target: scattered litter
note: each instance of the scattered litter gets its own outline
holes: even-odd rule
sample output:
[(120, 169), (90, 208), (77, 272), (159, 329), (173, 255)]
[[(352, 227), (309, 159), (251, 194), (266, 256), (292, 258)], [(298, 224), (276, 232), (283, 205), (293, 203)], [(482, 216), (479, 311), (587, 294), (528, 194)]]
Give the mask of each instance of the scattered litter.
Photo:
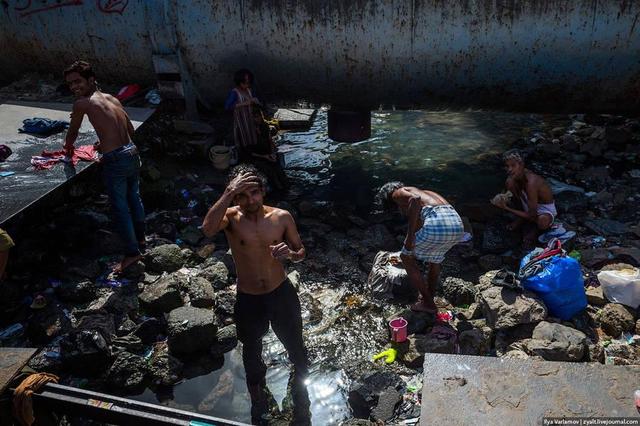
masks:
[(0, 340), (2, 340), (10, 338), (16, 336), (23, 331), (24, 331), (24, 327), (21, 323), (17, 323), (10, 326), (9, 326), (2, 330), (0, 330)]
[(581, 257), (581, 252), (578, 250), (573, 250), (567, 255), (577, 260), (578, 261), (580, 261), (582, 256)]
[(37, 117), (23, 120), (23, 127), (17, 130), (21, 133), (27, 133), (45, 136), (65, 130), (69, 126), (69, 122), (65, 121)]
[(116, 94), (116, 98), (121, 101), (127, 100), (139, 92), (141, 88), (139, 84), (130, 84), (121, 88), (119, 92)]
[(110, 274), (105, 274), (99, 277), (96, 281), (96, 285), (104, 287), (119, 288), (123, 287), (131, 283), (131, 281), (123, 278), (119, 279), (109, 278)]
[(161, 103), (162, 99), (158, 90), (156, 89), (151, 89), (145, 96), (145, 100), (149, 103), (153, 105), (158, 105)]
[(594, 248), (600, 248), (604, 246), (606, 242), (607, 241), (605, 237), (600, 236), (596, 236), (592, 238), (591, 239), (591, 247)]
[(188, 208), (192, 209), (196, 207), (198, 204), (199, 203), (195, 200), (190, 200), (188, 204)]
[(441, 322), (448, 322), (452, 320), (453, 318), (453, 314), (449, 309), (448, 311), (442, 312), (438, 312), (436, 315), (436, 321)]
[(395, 360), (397, 355), (397, 350), (393, 348), (389, 348), (373, 356), (372, 361), (376, 361), (379, 359), (384, 358), (384, 362), (387, 364), (391, 364), (396, 361)]

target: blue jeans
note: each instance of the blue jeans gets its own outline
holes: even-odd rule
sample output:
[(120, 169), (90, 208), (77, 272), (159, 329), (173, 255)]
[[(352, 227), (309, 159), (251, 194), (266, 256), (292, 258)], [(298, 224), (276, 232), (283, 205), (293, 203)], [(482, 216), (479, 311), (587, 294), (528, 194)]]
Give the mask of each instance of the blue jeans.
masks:
[(106, 154), (102, 158), (103, 176), (110, 202), (116, 230), (125, 243), (125, 256), (135, 256), (141, 254), (139, 243), (144, 241), (145, 229), (145, 215), (139, 189), (139, 179), (141, 164), (140, 156), (135, 144), (131, 143)]

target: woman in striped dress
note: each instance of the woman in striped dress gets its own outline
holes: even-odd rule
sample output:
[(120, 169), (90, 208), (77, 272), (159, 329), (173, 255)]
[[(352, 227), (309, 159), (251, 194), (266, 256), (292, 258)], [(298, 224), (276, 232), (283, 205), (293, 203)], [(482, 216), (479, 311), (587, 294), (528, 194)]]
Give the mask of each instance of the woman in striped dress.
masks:
[(252, 93), (251, 88), (254, 79), (252, 73), (248, 70), (244, 69), (236, 72), (234, 78), (236, 86), (230, 93), (225, 103), (225, 109), (229, 111), (233, 111), (234, 117), (234, 136), (235, 144), (241, 152), (252, 146), (256, 145), (258, 141), (256, 127), (252, 112), (253, 105), (260, 105), (259, 101)]

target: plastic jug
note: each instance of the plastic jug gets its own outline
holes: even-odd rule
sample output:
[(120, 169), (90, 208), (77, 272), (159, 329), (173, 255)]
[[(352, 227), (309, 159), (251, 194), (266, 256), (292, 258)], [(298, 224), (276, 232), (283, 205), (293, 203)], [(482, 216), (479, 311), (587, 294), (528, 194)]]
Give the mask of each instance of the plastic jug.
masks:
[(627, 269), (602, 271), (597, 274), (604, 295), (609, 301), (622, 304), (637, 309), (640, 304), (640, 269), (636, 268), (625, 268)]
[(389, 324), (391, 335), (391, 340), (394, 342), (400, 343), (404, 342), (407, 338), (407, 330), (408, 322), (404, 318), (400, 317), (390, 321)]

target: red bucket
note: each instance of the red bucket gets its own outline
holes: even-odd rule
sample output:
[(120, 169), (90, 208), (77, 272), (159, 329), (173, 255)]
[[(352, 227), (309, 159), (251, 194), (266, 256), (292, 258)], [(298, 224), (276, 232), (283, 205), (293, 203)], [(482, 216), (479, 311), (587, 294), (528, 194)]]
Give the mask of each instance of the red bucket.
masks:
[(394, 342), (400, 343), (404, 342), (407, 338), (407, 330), (408, 322), (404, 318), (400, 317), (390, 321), (389, 324), (390, 329), (391, 339)]

